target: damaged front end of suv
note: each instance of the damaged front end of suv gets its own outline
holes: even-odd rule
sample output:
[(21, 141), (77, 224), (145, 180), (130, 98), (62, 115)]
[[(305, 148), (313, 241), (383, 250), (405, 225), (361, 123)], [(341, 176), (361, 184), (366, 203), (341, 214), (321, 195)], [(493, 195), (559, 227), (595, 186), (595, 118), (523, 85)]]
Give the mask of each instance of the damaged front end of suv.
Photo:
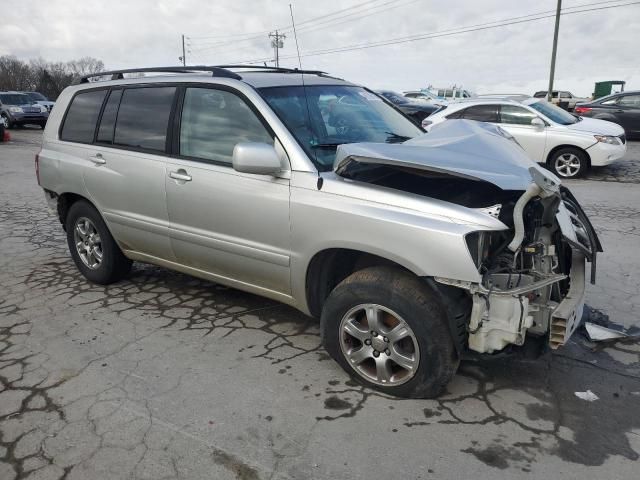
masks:
[(470, 300), (470, 311), (466, 312), (464, 342), (471, 351), (490, 354), (501, 351), (510, 345), (523, 345), (527, 336), (545, 338), (551, 349), (564, 345), (579, 324), (584, 304), (586, 261), (591, 263), (590, 281), (595, 283), (596, 257), (602, 247), (589, 220), (571, 192), (553, 175), (528, 159), (518, 144), (497, 126), (460, 120), (447, 122), (430, 133), (399, 145), (369, 144), (344, 145), (338, 151), (334, 169), (341, 176), (448, 202), (490, 215), (501, 222), (504, 228), (500, 230), (473, 230), (465, 235), (469, 261), (474, 263), (478, 273), (477, 282), (436, 274), (432, 279), (439, 284), (464, 290)]

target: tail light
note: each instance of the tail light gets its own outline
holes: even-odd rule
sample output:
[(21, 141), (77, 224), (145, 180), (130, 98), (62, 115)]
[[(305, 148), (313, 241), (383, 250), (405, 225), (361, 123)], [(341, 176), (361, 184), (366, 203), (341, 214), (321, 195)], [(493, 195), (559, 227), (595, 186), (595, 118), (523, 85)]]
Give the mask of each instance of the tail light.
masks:
[(39, 158), (40, 152), (35, 155), (35, 169), (37, 181), (38, 185), (40, 185), (39, 166)]
[(577, 106), (574, 108), (574, 112), (579, 115), (583, 115), (586, 114), (592, 110), (593, 109), (589, 107), (585, 107)]

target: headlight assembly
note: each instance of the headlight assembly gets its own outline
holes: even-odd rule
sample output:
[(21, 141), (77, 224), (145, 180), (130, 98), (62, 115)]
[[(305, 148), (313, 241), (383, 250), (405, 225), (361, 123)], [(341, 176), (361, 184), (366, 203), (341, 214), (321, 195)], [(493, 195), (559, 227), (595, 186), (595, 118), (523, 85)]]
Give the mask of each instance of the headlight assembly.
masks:
[(23, 113), (23, 109), (21, 107), (11, 106), (13, 107), (9, 107), (9, 111), (13, 113)]
[(621, 145), (621, 139), (615, 136), (601, 135), (594, 135), (594, 138), (599, 142), (608, 144), (613, 145)]

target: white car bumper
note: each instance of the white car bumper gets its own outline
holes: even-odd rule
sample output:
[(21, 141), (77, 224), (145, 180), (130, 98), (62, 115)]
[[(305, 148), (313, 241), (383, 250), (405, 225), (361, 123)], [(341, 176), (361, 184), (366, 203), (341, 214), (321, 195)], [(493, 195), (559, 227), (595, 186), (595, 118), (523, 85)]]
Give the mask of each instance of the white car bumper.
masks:
[(590, 156), (592, 166), (603, 166), (608, 165), (624, 156), (627, 149), (626, 143), (618, 145), (613, 145), (601, 142), (596, 142), (595, 144), (588, 148), (586, 150)]

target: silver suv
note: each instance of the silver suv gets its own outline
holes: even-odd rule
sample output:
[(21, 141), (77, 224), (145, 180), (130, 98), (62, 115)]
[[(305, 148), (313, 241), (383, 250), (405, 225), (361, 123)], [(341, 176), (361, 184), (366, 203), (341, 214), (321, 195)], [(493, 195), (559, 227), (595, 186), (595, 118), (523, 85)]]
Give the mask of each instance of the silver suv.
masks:
[(553, 175), (530, 161), (515, 141), (497, 126), (462, 120), (447, 122), (427, 134), (388, 102), (369, 90), (319, 72), (245, 67), (172, 67), (135, 70), (148, 75), (141, 78), (123, 78), (129, 71), (105, 72), (64, 90), (45, 129), (42, 150), (36, 158), (38, 180), (67, 233), (69, 250), (80, 272), (90, 281), (105, 285), (125, 278), (133, 261), (149, 262), (283, 302), (320, 319), (323, 344), (334, 359), (359, 381), (390, 394), (407, 397), (438, 396), (453, 375), (464, 352), (488, 353), (515, 350), (526, 341), (555, 348), (566, 342), (580, 320), (583, 305), (586, 261), (593, 261), (601, 247), (589, 221), (571, 193)]

